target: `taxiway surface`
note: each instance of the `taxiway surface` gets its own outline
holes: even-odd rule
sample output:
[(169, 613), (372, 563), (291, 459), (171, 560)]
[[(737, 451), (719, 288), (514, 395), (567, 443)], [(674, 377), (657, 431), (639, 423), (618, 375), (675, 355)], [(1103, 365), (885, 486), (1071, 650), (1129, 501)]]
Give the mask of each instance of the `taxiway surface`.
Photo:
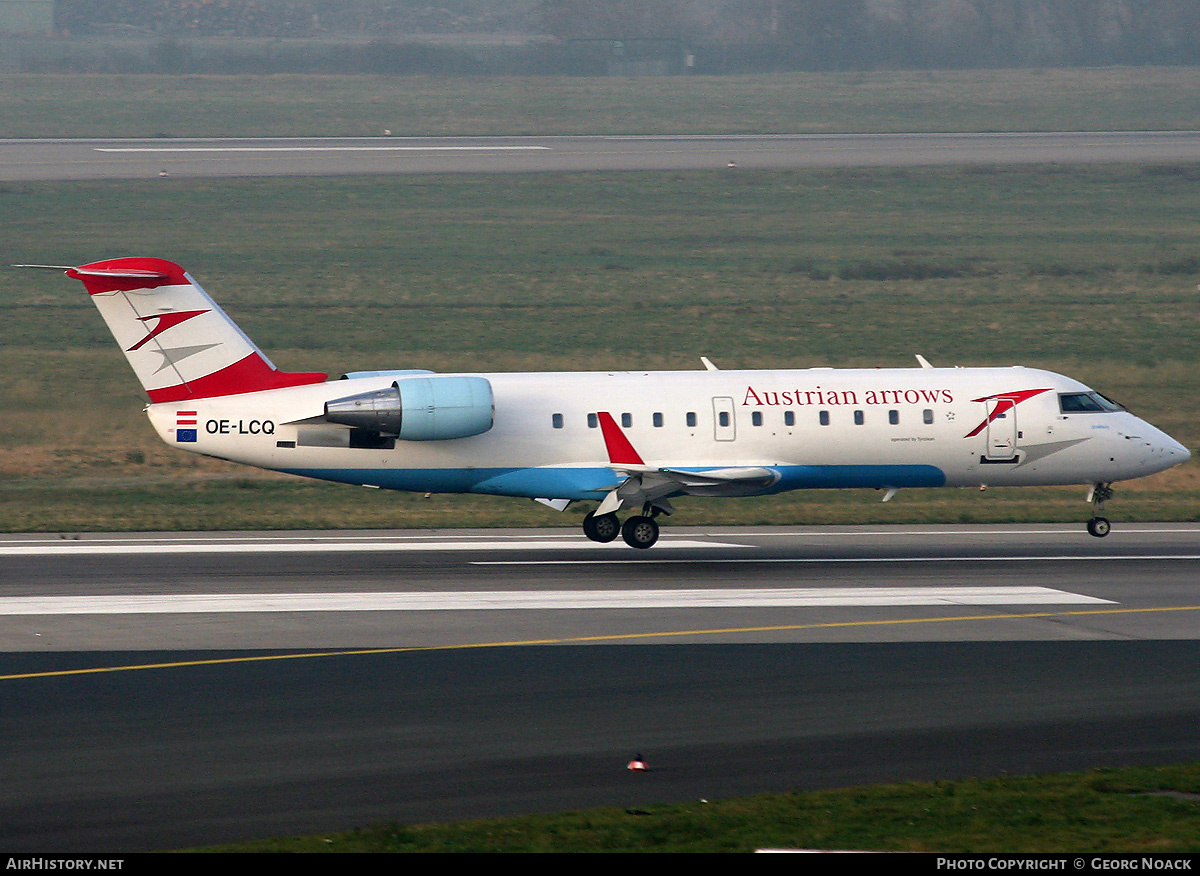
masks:
[(502, 137), (408, 138), (296, 138), (97, 140), (82, 139), (0, 140), (0, 181), (283, 176), (373, 174), (691, 170), (735, 167), (768, 169), (827, 167), (1112, 163), (1200, 162), (1200, 131), (1132, 132), (1109, 131), (980, 133)]

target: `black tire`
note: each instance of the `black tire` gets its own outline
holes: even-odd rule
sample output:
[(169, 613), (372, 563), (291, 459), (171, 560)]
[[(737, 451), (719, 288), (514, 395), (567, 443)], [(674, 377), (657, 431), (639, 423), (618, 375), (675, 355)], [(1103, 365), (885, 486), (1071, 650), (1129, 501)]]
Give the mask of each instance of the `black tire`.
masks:
[(1087, 530), (1091, 536), (1101, 538), (1107, 536), (1111, 528), (1109, 521), (1105, 518), (1101, 517), (1092, 517), (1087, 524)]
[(629, 546), (639, 549), (647, 549), (655, 544), (659, 536), (659, 525), (649, 516), (634, 516), (627, 519), (622, 527), (621, 533), (624, 540)]
[(621, 525), (615, 513), (609, 513), (598, 517), (590, 513), (584, 517), (583, 526), (584, 533), (590, 540), (602, 543), (614, 541), (621, 532)]

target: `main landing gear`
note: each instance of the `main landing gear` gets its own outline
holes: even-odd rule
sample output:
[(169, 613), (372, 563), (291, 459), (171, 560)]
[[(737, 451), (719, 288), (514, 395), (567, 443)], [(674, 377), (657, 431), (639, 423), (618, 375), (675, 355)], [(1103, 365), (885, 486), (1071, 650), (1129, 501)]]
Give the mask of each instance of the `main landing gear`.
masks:
[(621, 525), (615, 513), (609, 513), (597, 517), (590, 511), (583, 520), (583, 530), (586, 537), (593, 541), (607, 543), (615, 540), (621, 531)]
[(655, 544), (659, 536), (659, 526), (652, 516), (639, 515), (628, 518), (622, 526), (622, 537), (629, 546), (641, 549), (649, 548)]
[(590, 512), (583, 520), (583, 533), (592, 541), (607, 543), (613, 541), (619, 534), (629, 546), (640, 549), (650, 548), (658, 540), (660, 529), (655, 519), (661, 511), (657, 508), (648, 506), (643, 508), (643, 514), (630, 517), (622, 525), (615, 512), (597, 516)]
[(1087, 530), (1090, 535), (1101, 538), (1107, 536), (1111, 530), (1111, 526), (1108, 520), (1099, 514), (1103, 509), (1104, 502), (1112, 497), (1113, 491), (1110, 484), (1097, 483), (1093, 485), (1089, 493), (1089, 500), (1093, 506), (1095, 514), (1087, 523)]

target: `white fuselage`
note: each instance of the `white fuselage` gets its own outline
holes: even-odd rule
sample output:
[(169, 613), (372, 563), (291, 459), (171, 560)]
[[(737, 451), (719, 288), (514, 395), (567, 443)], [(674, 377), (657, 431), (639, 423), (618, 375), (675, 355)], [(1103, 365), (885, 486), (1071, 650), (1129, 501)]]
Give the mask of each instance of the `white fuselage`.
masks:
[(601, 499), (624, 479), (597, 423), (597, 412), (608, 412), (647, 467), (691, 471), (766, 468), (779, 475), (773, 484), (746, 492), (773, 492), (801, 488), (1026, 485), (1111, 483), (1161, 471), (1188, 459), (1188, 451), (1161, 431), (1122, 409), (1079, 410), (1071, 399), (1091, 393), (1082, 383), (1051, 372), (1016, 367), (899, 369), (483, 374), (494, 394), (494, 424), (482, 434), (449, 440), (387, 441), (363, 448), (347, 427), (324, 421), (324, 403), (393, 385), (392, 374), (148, 406), (148, 415), (163, 440), (176, 447), (265, 468), (335, 481), (426, 492), (470, 492), (538, 498)]

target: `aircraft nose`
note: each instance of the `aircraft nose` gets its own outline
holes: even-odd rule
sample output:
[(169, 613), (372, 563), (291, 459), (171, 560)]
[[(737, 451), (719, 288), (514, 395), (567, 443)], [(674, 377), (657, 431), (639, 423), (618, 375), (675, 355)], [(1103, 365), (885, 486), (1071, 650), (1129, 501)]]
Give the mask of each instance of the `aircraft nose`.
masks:
[(1169, 460), (1171, 466), (1178, 465), (1183, 463), (1190, 459), (1191, 455), (1190, 450), (1179, 442), (1164, 433), (1160, 433), (1161, 439), (1157, 444), (1156, 450)]
[(1191, 456), (1189, 449), (1161, 430), (1143, 421), (1142, 425), (1147, 429), (1143, 433), (1144, 449), (1142, 453), (1142, 461), (1146, 468), (1147, 473), (1156, 473), (1175, 467), (1189, 460)]

